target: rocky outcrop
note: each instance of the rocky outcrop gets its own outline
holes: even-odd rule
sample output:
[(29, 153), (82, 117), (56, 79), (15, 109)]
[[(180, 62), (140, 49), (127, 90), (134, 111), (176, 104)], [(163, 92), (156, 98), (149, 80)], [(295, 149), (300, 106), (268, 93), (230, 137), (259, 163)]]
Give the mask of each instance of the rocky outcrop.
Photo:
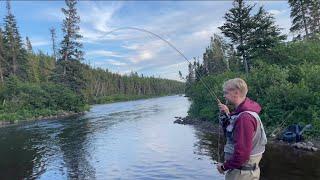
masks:
[(293, 147), (300, 149), (311, 151), (318, 151), (318, 147), (317, 149), (312, 142), (308, 141), (309, 142), (298, 142), (291, 145)]
[(177, 119), (173, 122), (175, 123), (182, 124), (184, 124), (184, 118), (180, 117), (175, 117)]
[(222, 132), (219, 128), (219, 126), (212, 121), (205, 120), (201, 120), (189, 117), (189, 116), (185, 117), (175, 117), (176, 121), (175, 119), (174, 123), (186, 125), (192, 125), (197, 128), (201, 129), (201, 131), (205, 131), (204, 132), (216, 134), (220, 132), (221, 134)]

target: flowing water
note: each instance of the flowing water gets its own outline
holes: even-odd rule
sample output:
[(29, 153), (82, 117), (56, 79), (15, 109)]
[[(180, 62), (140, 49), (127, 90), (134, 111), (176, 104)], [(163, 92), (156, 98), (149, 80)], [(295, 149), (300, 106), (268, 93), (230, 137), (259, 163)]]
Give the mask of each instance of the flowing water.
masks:
[[(172, 124), (176, 116), (186, 116), (190, 103), (186, 98), (179, 96), (169, 96), (151, 99), (92, 106), (90, 111), (83, 115), (71, 118), (43, 121), (36, 121), (0, 128), (0, 179), (126, 179), (218, 179), (225, 179), (216, 170), (214, 163), (217, 147), (217, 138), (211, 134), (207, 134), (188, 125)], [(262, 171), (263, 179), (311, 179), (320, 179), (320, 154), (314, 155), (303, 154), (298, 156), (293, 153), (283, 149), (269, 148), (265, 154), (262, 164)]]
[(31, 122), (2, 128), (0, 130), (0, 179), (103, 179), (224, 179), (217, 172), (210, 155), (208, 156), (207, 150), (199, 148), (199, 140), (196, 130), (192, 127), (172, 123), (176, 116), (186, 116), (189, 105), (187, 98), (177, 96), (169, 96), (150, 99), (93, 106), (89, 112), (82, 116), (66, 119)]

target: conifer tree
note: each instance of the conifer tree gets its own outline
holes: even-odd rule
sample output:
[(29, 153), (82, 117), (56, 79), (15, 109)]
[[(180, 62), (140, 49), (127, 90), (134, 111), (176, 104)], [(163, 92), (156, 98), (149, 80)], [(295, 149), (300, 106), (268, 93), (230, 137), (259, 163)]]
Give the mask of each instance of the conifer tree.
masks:
[(310, 0), (309, 4), (308, 5), (309, 12), (310, 16), (309, 22), (310, 26), (310, 30), (313, 35), (320, 33), (320, 1), (318, 0)]
[(256, 55), (263, 53), (265, 53), (273, 47), (282, 41), (286, 39), (286, 36), (281, 34), (281, 30), (275, 23), (274, 17), (272, 15), (265, 11), (263, 7), (260, 7), (257, 13), (253, 16), (252, 31), (251, 37), (248, 44), (249, 44), (250, 49), (249, 50), (250, 59)]
[(10, 73), (8, 74), (16, 75), (23, 79), (27, 80), (27, 67), (28, 69), (27, 57), (25, 49), (23, 48), (23, 44), (18, 30), (17, 23), (15, 17), (12, 12), (10, 2), (11, 1), (7, 0), (7, 14), (4, 19), (5, 24), (4, 31), (4, 41), (5, 47), (4, 49), (9, 52), (8, 53), (7, 59), (8, 59), (11, 65), (11, 67), (9, 71)]
[(79, 25), (80, 21), (80, 17), (78, 16), (76, 7), (77, 1), (75, 0), (65, 0), (66, 6), (68, 7), (62, 9), (63, 14), (65, 15), (65, 19), (63, 21), (63, 25), (62, 30), (64, 34), (63, 40), (60, 45), (59, 57), (55, 71), (54, 75), (50, 78), (55, 82), (63, 84), (79, 94), (83, 95), (82, 92), (84, 88), (85, 90), (86, 84), (86, 78), (84, 75), (83, 69), (85, 65), (81, 63), (83, 57), (82, 44), (78, 41), (83, 37), (79, 33), (80, 28)]
[(32, 45), (28, 36), (26, 38), (26, 48), (28, 53), (32, 53), (33, 51)]
[(226, 43), (220, 35), (214, 34), (214, 37), (211, 37), (211, 40), (210, 45), (206, 50), (206, 51), (203, 56), (203, 64), (204, 68), (208, 74), (216, 74), (229, 70), (228, 60), (226, 58), (228, 57), (226, 56), (227, 48), (228, 48)]
[(13, 75), (16, 75), (18, 66), (17, 57), (19, 53), (19, 49), (22, 47), (21, 38), (18, 32), (18, 30), (15, 18), (11, 11), (11, 5), (9, 0), (7, 0), (6, 6), (7, 10), (7, 14), (4, 19), (5, 23), (4, 37), (5, 37), (6, 50), (8, 50), (9, 51), (8, 56), (9, 56), (8, 59), (10, 59), (11, 68), (10, 71)]
[(310, 1), (311, 0), (288, 0), (288, 2), (291, 8), (290, 16), (292, 19), (292, 24), (290, 30), (292, 32), (301, 32), (301, 30), (304, 30), (306, 38), (307, 37), (309, 36), (309, 30), (310, 28), (308, 22), (310, 21), (310, 17), (308, 14), (308, 5)]
[(250, 38), (250, 34), (252, 29), (252, 18), (250, 15), (251, 9), (252, 11), (253, 6), (245, 4), (243, 0), (234, 0), (233, 4), (233, 8), (232, 8), (225, 14), (224, 18), (226, 21), (223, 26), (219, 27), (219, 28), (226, 37), (230, 38), (231, 42), (235, 45), (239, 56), (242, 57), (243, 64), (245, 69), (246, 74), (249, 70), (248, 63), (248, 42)]
[(3, 33), (1, 27), (0, 30), (0, 82), (3, 83), (4, 83), (5, 69), (6, 68), (5, 63), (6, 63), (5, 56), (4, 46), (3, 39)]
[(51, 29), (50, 27), (50, 32), (51, 36), (52, 46), (53, 56), (56, 61), (57, 61), (57, 57), (56, 42), (56, 31), (54, 27), (52, 27)]
[(205, 68), (202, 63), (201, 65), (198, 57), (198, 59), (194, 58), (195, 78), (196, 81), (200, 81), (201, 78), (207, 75), (207, 73)]
[(77, 1), (75, 0), (65, 0), (65, 2), (67, 6), (67, 8), (62, 8), (62, 12), (64, 13), (65, 17), (63, 21), (63, 25), (62, 30), (64, 34), (64, 35), (63, 39), (61, 43), (60, 54), (60, 60), (69, 61), (75, 60), (79, 61), (83, 60), (83, 56), (84, 54), (82, 50), (83, 45), (79, 41), (82, 37), (83, 36), (79, 34), (80, 27), (79, 26), (80, 21), (80, 17), (78, 16), (76, 7)]
[(242, 68), (243, 70), (243, 66), (242, 66), (238, 56), (237, 55), (237, 54), (233, 46), (234, 45), (229, 45), (229, 48), (228, 46), (226, 54), (228, 66), (229, 67), (228, 70), (235, 72), (237, 72), (241, 70)]

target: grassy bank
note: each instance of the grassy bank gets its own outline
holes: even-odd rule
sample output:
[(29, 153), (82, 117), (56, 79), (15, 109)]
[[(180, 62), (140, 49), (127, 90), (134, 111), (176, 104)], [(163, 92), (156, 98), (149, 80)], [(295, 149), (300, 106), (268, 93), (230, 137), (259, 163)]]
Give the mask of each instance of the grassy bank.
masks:
[(118, 102), (127, 101), (137, 100), (141, 99), (145, 99), (158, 97), (167, 96), (171, 94), (152, 95), (129, 95), (121, 94), (117, 94), (115, 95), (107, 96), (96, 98), (95, 97), (91, 103), (92, 104), (102, 104)]

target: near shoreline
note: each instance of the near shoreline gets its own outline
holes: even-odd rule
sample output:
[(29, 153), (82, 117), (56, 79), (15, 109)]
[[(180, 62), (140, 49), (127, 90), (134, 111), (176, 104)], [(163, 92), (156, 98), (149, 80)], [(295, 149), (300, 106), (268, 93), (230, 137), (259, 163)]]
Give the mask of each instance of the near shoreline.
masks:
[[(0, 120), (0, 128), (4, 127), (21, 123), (29, 122), (34, 121), (50, 120), (57, 119), (61, 119), (70, 117), (84, 114), (87, 111), (79, 112), (70, 112), (64, 111), (53, 115), (47, 116), (40, 116), (32, 118), (27, 118), (24, 120)], [(113, 96), (107, 97), (106, 96), (104, 101), (97, 102), (88, 106), (90, 106), (98, 104), (107, 104), (119, 102), (124, 102), (136, 100), (148, 99), (161, 97), (165, 96), (169, 96), (169, 95), (149, 96), (129, 96), (125, 97), (121, 95), (117, 95), (119, 96)], [(179, 95), (177, 94), (171, 94), (174, 95)], [(91, 107), (87, 110), (89, 111)]]
[(49, 120), (58, 119), (62, 119), (70, 117), (84, 114), (86, 111), (82, 112), (63, 112), (56, 115), (46, 116), (45, 117), (41, 116), (34, 118), (23, 120), (11, 120), (9, 121), (5, 120), (1, 120), (0, 123), (0, 128), (12, 125), (28, 122), (37, 121)]
[[(218, 124), (215, 124), (211, 122), (213, 121), (202, 120), (191, 118), (188, 116), (183, 118), (181, 117), (174, 117), (177, 119), (173, 122), (176, 123), (186, 125), (191, 125), (195, 127), (197, 129), (203, 132), (211, 134), (218, 134), (219, 132), (219, 128)], [(271, 145), (283, 146), (285, 148), (290, 148), (294, 149), (298, 151), (305, 152), (314, 152), (319, 151), (320, 147), (320, 140), (318, 139), (307, 140), (307, 142), (311, 142), (314, 148), (315, 146), (316, 150), (317, 151), (313, 151), (305, 150), (301, 148), (297, 148), (296, 145), (296, 144), (284, 142), (284, 141), (276, 139), (277, 138), (268, 137), (268, 144)], [(220, 137), (223, 137), (223, 133), (221, 127), (220, 130)]]

